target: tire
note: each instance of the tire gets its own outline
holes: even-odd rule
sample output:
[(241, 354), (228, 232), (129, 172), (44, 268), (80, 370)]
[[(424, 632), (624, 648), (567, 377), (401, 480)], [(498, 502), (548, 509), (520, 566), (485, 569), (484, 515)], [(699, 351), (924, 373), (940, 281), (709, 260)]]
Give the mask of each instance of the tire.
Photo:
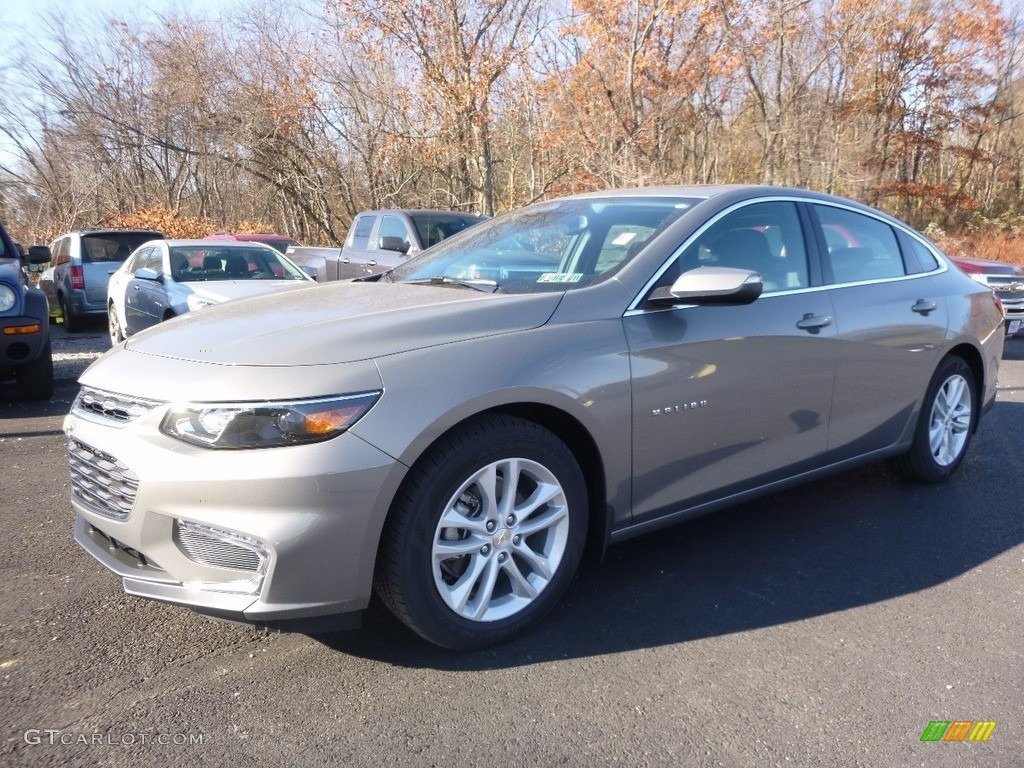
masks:
[(18, 396), (23, 399), (32, 400), (48, 400), (52, 397), (54, 389), (54, 374), (51, 345), (48, 339), (40, 356), (35, 360), (17, 367), (15, 372)]
[(950, 356), (941, 362), (928, 386), (910, 449), (896, 460), (897, 466), (906, 477), (923, 482), (936, 483), (945, 480), (958, 468), (966, 453), (976, 425), (978, 397), (973, 373), (961, 358)]
[(81, 320), (73, 316), (70, 312), (64, 295), (58, 297), (58, 301), (61, 312), (65, 332), (70, 333), (77, 333), (81, 328)]
[[(385, 528), (375, 576), (375, 590), (396, 617), (428, 641), (449, 649), (476, 649), (500, 643), (533, 625), (555, 605), (571, 581), (582, 555), (588, 521), (587, 494), (582, 474), (574, 455), (553, 433), (532, 422), (512, 416), (491, 415), (464, 424), (442, 438), (414, 468), (395, 501)], [(513, 471), (517, 472), (516, 495), (511, 498), (502, 494), (503, 481)]]
[(115, 347), (126, 339), (122, 328), (117, 316), (116, 310), (114, 305), (111, 301), (108, 308), (108, 332), (112, 347)]

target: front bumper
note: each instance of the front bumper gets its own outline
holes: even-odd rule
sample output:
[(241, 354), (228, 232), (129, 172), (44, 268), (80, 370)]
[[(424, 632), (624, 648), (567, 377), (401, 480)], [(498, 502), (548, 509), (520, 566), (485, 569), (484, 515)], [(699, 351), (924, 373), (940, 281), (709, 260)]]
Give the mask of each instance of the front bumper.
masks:
[(41, 355), (48, 337), (48, 326), (46, 320), (27, 316), (0, 317), (0, 366), (17, 366), (35, 360)]
[[(364, 609), (369, 602), (376, 551), (388, 504), (405, 470), (395, 460), (350, 433), (313, 445), (253, 450), (212, 450), (190, 446), (159, 433), (158, 426), (167, 406), (160, 406), (128, 424), (115, 427), (73, 414), (64, 421), (73, 460), (71, 502), (77, 514), (74, 538), (87, 552), (120, 577), (126, 593), (189, 607), (204, 614), (247, 623), (272, 624), (347, 614)], [(243, 548), (221, 543), (198, 551), (182, 542), (182, 528), (219, 531), (264, 553), (258, 567), (238, 561), (255, 557)]]

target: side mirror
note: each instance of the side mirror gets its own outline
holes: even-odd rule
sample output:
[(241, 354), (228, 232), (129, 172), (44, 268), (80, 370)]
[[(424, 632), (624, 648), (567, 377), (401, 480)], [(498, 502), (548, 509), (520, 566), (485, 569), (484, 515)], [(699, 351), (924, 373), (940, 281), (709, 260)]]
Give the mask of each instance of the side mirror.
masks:
[(707, 305), (743, 305), (752, 303), (760, 296), (763, 289), (763, 283), (759, 274), (748, 270), (725, 267), (700, 267), (683, 273), (670, 287), (662, 287), (655, 290), (647, 300), (648, 304), (658, 306), (672, 306), (682, 304)]
[(300, 270), (308, 276), (314, 280), (318, 280), (318, 272), (316, 268), (311, 266), (300, 266)]
[(50, 248), (45, 245), (36, 245), (28, 247), (27, 262), (31, 265), (39, 265), (49, 263), (52, 259), (52, 254)]
[(162, 274), (150, 268), (140, 268), (134, 273), (134, 277), (139, 279), (152, 281), (161, 282), (163, 278)]
[(383, 250), (398, 252), (405, 254), (410, 250), (410, 243), (402, 238), (395, 236), (385, 236), (380, 238), (380, 248)]

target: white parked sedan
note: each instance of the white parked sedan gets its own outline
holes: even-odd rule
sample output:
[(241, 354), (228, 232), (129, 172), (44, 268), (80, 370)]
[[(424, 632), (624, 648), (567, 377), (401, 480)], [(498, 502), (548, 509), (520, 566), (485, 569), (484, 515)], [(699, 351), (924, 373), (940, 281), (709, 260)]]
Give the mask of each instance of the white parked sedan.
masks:
[(115, 346), (137, 332), (178, 315), (230, 300), (314, 285), (313, 279), (275, 249), (259, 243), (180, 240), (153, 240), (143, 244), (111, 275), (108, 290), (108, 325), (111, 342)]

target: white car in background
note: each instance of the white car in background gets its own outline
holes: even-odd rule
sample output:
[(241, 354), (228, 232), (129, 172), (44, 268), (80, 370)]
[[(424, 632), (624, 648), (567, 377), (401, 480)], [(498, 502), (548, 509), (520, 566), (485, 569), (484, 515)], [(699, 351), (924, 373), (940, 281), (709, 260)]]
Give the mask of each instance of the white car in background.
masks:
[(259, 243), (191, 240), (153, 240), (143, 244), (111, 275), (108, 287), (108, 326), (111, 342), (115, 346), (139, 331), (185, 313), (230, 300), (316, 285), (310, 276), (275, 249)]

